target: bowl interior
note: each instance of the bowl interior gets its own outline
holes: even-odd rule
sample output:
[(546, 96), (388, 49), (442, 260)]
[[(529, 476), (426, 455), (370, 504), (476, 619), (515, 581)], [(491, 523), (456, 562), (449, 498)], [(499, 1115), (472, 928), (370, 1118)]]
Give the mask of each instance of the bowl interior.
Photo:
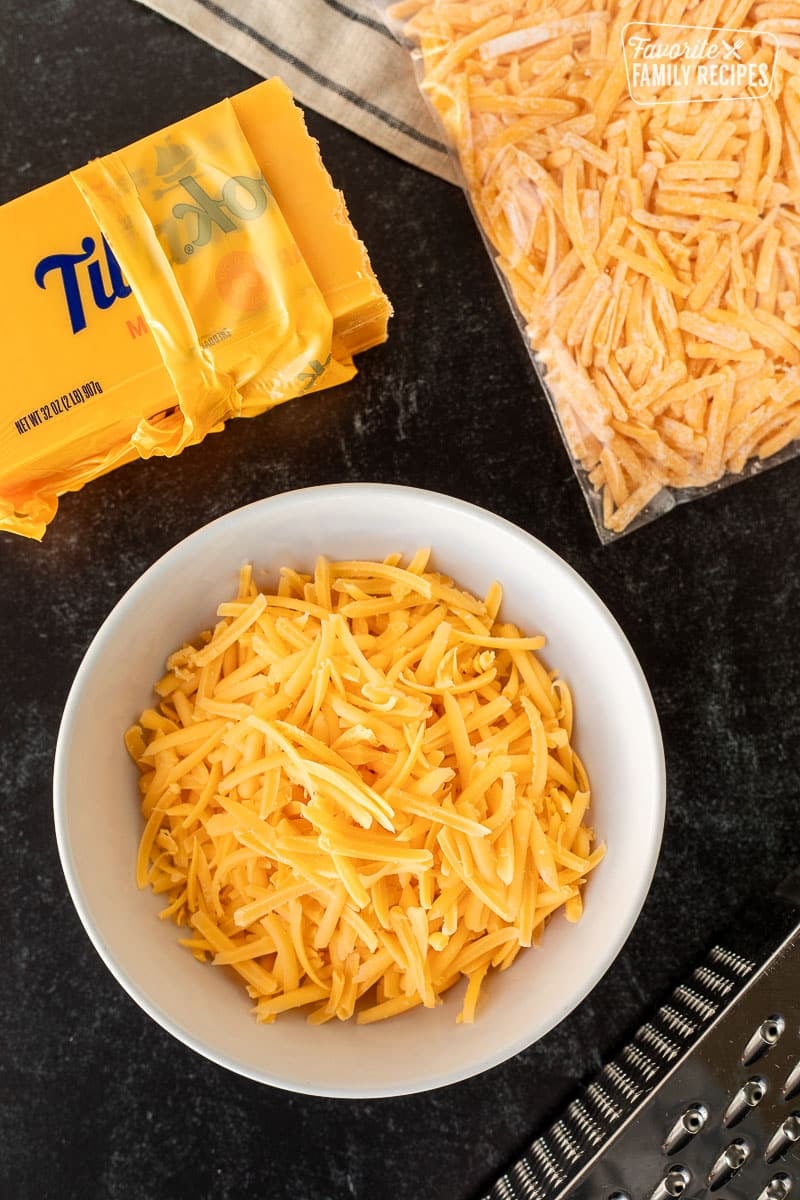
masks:
[[(94, 945), (122, 986), (160, 1024), (198, 1052), (246, 1076), (292, 1090), (330, 1096), (377, 1096), (415, 1092), (466, 1078), (503, 1061), (546, 1033), (584, 997), (616, 957), (644, 901), (659, 850), (664, 810), (663, 752), (654, 707), (640, 668), (617, 624), (591, 590), (561, 559), (521, 530), (472, 506), (436, 494), (386, 485), (346, 484), (293, 492), (261, 501), (221, 518), (178, 545), (144, 574), (116, 606), (87, 652), (70, 694), (59, 735), (55, 774), (55, 816), (60, 855), (73, 900)], [(155, 917), (162, 903), (134, 885), (134, 863), (141, 827), (135, 769), (127, 756), (121, 734), (152, 699), (152, 686), (172, 649), (213, 623), (217, 603), (235, 595), (239, 567), (249, 560), (272, 576), (280, 565), (311, 569), (317, 556), (379, 558), (397, 550), (407, 555), (428, 544), (434, 548), (433, 565), (479, 595), (497, 578), (505, 588), (503, 615), (530, 633), (545, 632), (548, 642), (542, 656), (571, 685), (576, 711), (574, 741), (592, 780), (594, 824), (608, 853), (587, 884), (584, 916), (576, 926), (558, 917), (550, 923), (541, 947), (522, 953), (509, 971), (487, 979), (474, 1025), (455, 1025), (463, 992), (458, 986), (436, 1010), (417, 1009), (391, 1021), (368, 1026), (334, 1022), (313, 1028), (299, 1015), (287, 1015), (268, 1027), (255, 1022), (247, 994), (227, 973), (198, 963), (176, 943), (182, 932)]]

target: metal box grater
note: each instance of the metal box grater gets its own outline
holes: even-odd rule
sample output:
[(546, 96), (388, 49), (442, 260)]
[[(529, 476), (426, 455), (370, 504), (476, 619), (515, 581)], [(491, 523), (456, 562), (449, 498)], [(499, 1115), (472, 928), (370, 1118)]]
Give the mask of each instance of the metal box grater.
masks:
[[(796, 907), (800, 894), (798, 874), (767, 905), (754, 903), (721, 945), (716, 945), (687, 982), (679, 986), (600, 1074), (492, 1188), (485, 1200), (699, 1200), (800, 1200), (800, 912)], [(761, 939), (757, 955), (749, 949), (755, 937)], [(764, 948), (765, 930), (771, 937)]]

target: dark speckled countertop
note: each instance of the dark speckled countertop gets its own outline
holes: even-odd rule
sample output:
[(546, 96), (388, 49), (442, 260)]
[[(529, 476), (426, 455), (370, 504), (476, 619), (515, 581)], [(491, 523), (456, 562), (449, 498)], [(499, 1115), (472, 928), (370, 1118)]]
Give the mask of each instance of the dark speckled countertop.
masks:
[[(307, 120), (396, 310), (389, 343), (364, 355), (353, 383), (239, 422), (179, 458), (129, 465), (64, 500), (42, 545), (0, 533), (0, 628), (2, 632), (0, 864), (0, 1195), (6, 1200), (177, 1200), (185, 1198), (300, 1200), (473, 1200), (702, 954), (721, 924), (749, 894), (767, 891), (800, 856), (800, 629), (800, 459), (690, 505), (607, 547), (601, 546), (487, 256), (459, 191), (393, 159), (311, 112)], [(552, 1033), (511, 1061), (477, 1078), (427, 1095), (368, 1102), (334, 1101), (286, 1094), (225, 1073), (169, 1037), (126, 997), (93, 951), (69, 901), (56, 850), (51, 811), (51, 773), (57, 729), (68, 688), (90, 638), (123, 591), (163, 552), (211, 518), (257, 498), (307, 484), (370, 479), (429, 487), (487, 507), (536, 535), (582, 574), (615, 614), (644, 667), (662, 724), (668, 772), (668, 809), (662, 855), (648, 901), (622, 954), (590, 997)], [(0, 76), (3, 82), (0, 199), (7, 200), (255, 82), (250, 72), (128, 0), (41, 0), (29, 5), (0, 0)]]

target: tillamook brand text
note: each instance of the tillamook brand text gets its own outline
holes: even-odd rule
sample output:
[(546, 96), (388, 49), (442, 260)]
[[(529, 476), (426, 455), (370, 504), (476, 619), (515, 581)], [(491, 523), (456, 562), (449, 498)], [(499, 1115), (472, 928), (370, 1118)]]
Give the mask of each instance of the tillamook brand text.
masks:
[[(239, 229), (242, 223), (256, 220), (267, 211), (270, 195), (269, 188), (263, 177), (234, 176), (228, 179), (216, 198), (205, 190), (195, 176), (186, 175), (177, 184), (189, 198), (172, 204), (171, 219), (156, 227), (166, 245), (173, 262), (182, 263), (210, 243), (216, 231), (223, 235)], [(77, 334), (87, 327), (87, 304), (106, 311), (117, 300), (131, 296), (131, 288), (125, 280), (118, 262), (105, 237), (101, 237), (99, 247), (94, 236), (83, 237), (79, 252), (54, 253), (41, 259), (34, 269), (34, 278), (38, 287), (45, 289), (53, 284), (62, 287), (72, 334)]]
[(183, 261), (209, 243), (215, 230), (227, 233), (237, 230), (241, 223), (256, 220), (266, 211), (270, 194), (268, 186), (263, 177), (234, 176), (227, 180), (217, 198), (212, 197), (192, 175), (180, 179), (179, 184), (190, 197), (193, 203), (183, 201), (173, 205), (171, 212), (174, 219), (158, 230), (166, 238), (174, 261)]
[[(125, 298), (131, 294), (131, 289), (124, 279), (119, 264), (105, 238), (101, 236), (101, 251), (98, 252), (95, 238), (89, 236), (82, 238), (81, 249), (78, 253), (59, 253), (46, 256), (35, 267), (34, 278), (37, 285), (44, 290), (48, 285), (48, 277), (52, 275), (58, 279), (63, 289), (72, 332), (76, 335), (87, 326), (85, 302), (89, 298), (97, 310), (109, 309), (116, 300)], [(87, 280), (89, 285), (87, 296), (85, 284)]]

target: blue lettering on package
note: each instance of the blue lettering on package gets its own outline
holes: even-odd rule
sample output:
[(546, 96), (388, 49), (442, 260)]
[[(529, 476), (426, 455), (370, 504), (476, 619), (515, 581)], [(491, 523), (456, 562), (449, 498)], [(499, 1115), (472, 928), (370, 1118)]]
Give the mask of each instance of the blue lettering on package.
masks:
[(82, 280), (88, 280), (90, 294), (95, 307), (101, 310), (108, 309), (118, 299), (123, 299), (131, 294), (131, 288), (125, 281), (119, 264), (105, 237), (101, 237), (102, 254), (98, 253), (95, 238), (87, 236), (82, 240), (80, 253), (59, 253), (46, 256), (36, 266), (34, 273), (35, 283), (42, 289), (46, 289), (48, 277), (55, 273), (63, 289), (72, 332), (76, 334), (86, 328), (85, 287), (81, 287)]

